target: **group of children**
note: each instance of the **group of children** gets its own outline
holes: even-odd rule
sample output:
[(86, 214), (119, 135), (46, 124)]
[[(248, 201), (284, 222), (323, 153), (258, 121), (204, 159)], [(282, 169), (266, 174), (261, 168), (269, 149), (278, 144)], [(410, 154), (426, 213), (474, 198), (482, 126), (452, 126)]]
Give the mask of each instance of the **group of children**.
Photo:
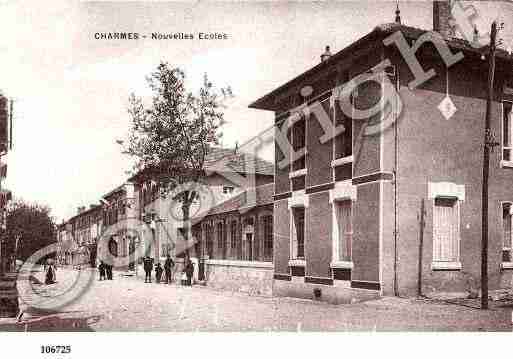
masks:
[[(155, 278), (157, 283), (160, 283), (162, 280), (162, 275), (165, 271), (165, 283), (169, 285), (172, 281), (172, 271), (174, 267), (174, 262), (170, 256), (168, 254), (163, 268), (160, 262), (155, 265)], [(151, 273), (153, 269), (153, 258), (146, 256), (143, 260), (143, 265), (145, 272), (145, 283), (151, 283)]]
[[(155, 272), (155, 277), (156, 283), (160, 283), (162, 280), (162, 274), (165, 273), (165, 283), (169, 285), (172, 281), (172, 271), (175, 264), (170, 255), (168, 255), (163, 267), (160, 262), (153, 266), (154, 259), (147, 256), (143, 258), (143, 266), (145, 273), (145, 283), (152, 283), (152, 271), (154, 266)], [(192, 284), (192, 279), (194, 271), (194, 263), (189, 259), (187, 259), (182, 275), (181, 284), (191, 286)], [(112, 280), (113, 276), (112, 272), (113, 266), (102, 261), (101, 260), (98, 267), (100, 275), (100, 281), (105, 279)]]
[[(174, 266), (174, 262), (168, 254), (163, 268), (160, 262), (155, 265), (155, 278), (157, 283), (160, 283), (162, 280), (162, 274), (165, 273), (165, 283), (169, 285), (172, 281), (172, 273)], [(182, 274), (181, 284), (191, 286), (192, 284), (192, 279), (194, 271), (194, 266), (193, 262), (189, 259), (187, 259)], [(143, 260), (143, 265), (145, 272), (145, 283), (151, 283), (151, 279), (153, 267), (153, 258), (146, 256)]]

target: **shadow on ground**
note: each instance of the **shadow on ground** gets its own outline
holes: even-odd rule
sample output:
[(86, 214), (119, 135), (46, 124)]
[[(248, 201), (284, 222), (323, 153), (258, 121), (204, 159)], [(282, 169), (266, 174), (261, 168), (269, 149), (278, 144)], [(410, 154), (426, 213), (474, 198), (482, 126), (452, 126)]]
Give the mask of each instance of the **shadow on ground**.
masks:
[(89, 316), (84, 316), (76, 315), (81, 312), (71, 312), (45, 313), (41, 312), (39, 316), (29, 318), (29, 319), (18, 322), (4, 323), (0, 323), (0, 332), (4, 331), (9, 332), (23, 332), (25, 331), (38, 332), (42, 331), (47, 332), (63, 331), (68, 332), (89, 332), (94, 331), (91, 326), (99, 321), (103, 317), (99, 315)]

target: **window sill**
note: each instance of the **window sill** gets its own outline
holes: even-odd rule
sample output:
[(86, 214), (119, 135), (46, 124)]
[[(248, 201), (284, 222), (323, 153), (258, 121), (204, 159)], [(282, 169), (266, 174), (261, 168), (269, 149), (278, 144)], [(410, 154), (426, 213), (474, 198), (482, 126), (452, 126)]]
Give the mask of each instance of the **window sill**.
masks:
[(293, 260), (289, 260), (288, 265), (290, 267), (306, 267), (306, 260), (302, 259), (291, 259)]
[(433, 262), (431, 265), (431, 269), (434, 270), (453, 270), (457, 271), (462, 269), (462, 267), (461, 262)]
[(513, 168), (513, 161), (511, 161), (501, 160), (500, 165), (501, 168), (507, 167), (508, 168)]
[(513, 269), (513, 262), (502, 262), (501, 265), (501, 269)]
[(331, 162), (331, 167), (334, 168), (340, 166), (344, 164), (351, 163), (353, 162), (353, 156), (351, 155), (352, 156), (348, 156), (336, 159), (332, 161)]
[(345, 269), (353, 269), (354, 266), (352, 261), (332, 261), (330, 264), (331, 269), (332, 268)]
[(291, 196), (288, 200), (288, 209), (295, 208), (308, 208), (309, 204), (309, 195), (304, 194), (304, 190), (299, 190), (301, 191), (294, 191)]
[(289, 179), (296, 178), (296, 177), (305, 176), (307, 173), (307, 169), (305, 168), (303, 169), (297, 170), (289, 173)]

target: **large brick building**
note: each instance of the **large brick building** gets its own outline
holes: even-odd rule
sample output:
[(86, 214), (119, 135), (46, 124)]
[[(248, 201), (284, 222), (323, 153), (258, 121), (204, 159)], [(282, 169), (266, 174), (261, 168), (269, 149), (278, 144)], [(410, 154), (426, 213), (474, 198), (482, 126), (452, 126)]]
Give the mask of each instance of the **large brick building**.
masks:
[[(488, 65), (482, 58), (483, 51), (450, 33), (448, 2), (433, 2), (433, 29), (444, 36), (425, 40), (427, 31), (402, 25), (399, 17), (395, 23), (378, 26), (368, 34), (334, 55), (327, 51), (319, 64), (254, 102), (250, 107), (275, 112), (276, 137), (290, 141), (290, 147), (276, 141), (275, 160), (274, 231), (274, 294), (312, 298), (315, 294), (328, 301), (344, 302), (357, 295), (415, 295), (420, 290), (424, 294), (439, 292), (467, 293), (476, 289), (480, 280), (482, 159)], [(490, 166), (489, 263), (490, 289), (512, 288), (511, 223), (513, 195), (512, 115), (513, 87), (513, 57), (503, 50), (497, 52), (496, 80), (492, 110), (492, 131), (501, 145), (492, 155)], [(406, 44), (407, 50), (416, 45), (415, 57), (424, 71), (434, 70), (437, 74), (411, 87), (416, 78), (412, 65), (412, 56), (406, 58), (400, 46)], [(346, 94), (353, 112), (343, 111), (341, 93), (366, 73), (375, 81), (365, 81)], [(382, 108), (364, 120), (355, 117), (356, 112), (378, 105)], [(324, 115), (337, 126), (342, 125), (346, 131), (328, 133)], [(443, 57), (445, 46), (450, 47)]]

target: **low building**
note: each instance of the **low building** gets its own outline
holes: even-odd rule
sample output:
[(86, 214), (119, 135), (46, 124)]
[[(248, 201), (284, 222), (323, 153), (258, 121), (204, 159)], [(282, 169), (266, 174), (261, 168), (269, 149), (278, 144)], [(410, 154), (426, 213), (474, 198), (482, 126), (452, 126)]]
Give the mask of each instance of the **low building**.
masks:
[(197, 218), (193, 219), (192, 234), (198, 244), (191, 255), (199, 260), (199, 280), (203, 280), (207, 285), (218, 288), (260, 295), (272, 295), (273, 273), (273, 202), (274, 185), (271, 183), (247, 190), (218, 204), (207, 212), (200, 214)]

